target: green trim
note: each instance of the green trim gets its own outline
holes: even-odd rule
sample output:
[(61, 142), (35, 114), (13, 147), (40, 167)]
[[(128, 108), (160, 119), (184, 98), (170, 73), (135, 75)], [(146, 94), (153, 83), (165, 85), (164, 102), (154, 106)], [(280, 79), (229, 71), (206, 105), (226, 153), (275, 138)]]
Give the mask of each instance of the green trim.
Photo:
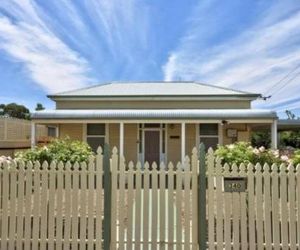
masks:
[(207, 231), (206, 210), (206, 158), (205, 160), (206, 154), (205, 147), (203, 143), (201, 143), (199, 149), (199, 175), (198, 179), (199, 181), (198, 188), (199, 186), (198, 199), (198, 236), (199, 250), (206, 250), (207, 248)]
[(103, 245), (105, 250), (109, 250), (110, 249), (111, 237), (111, 189), (111, 181), (110, 160), (110, 152), (109, 145), (105, 143), (104, 147), (103, 158), (104, 179), (104, 224), (103, 241), (104, 241)]

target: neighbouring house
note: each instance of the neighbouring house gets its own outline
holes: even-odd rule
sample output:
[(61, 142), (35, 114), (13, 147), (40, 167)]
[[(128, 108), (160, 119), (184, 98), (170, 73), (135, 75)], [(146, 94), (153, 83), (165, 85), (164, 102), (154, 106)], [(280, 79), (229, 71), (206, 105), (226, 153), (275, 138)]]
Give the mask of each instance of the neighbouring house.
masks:
[(274, 111), (251, 108), (251, 102), (262, 96), (258, 94), (250, 93), (194, 82), (181, 82), (113, 82), (47, 96), (56, 102), (56, 109), (39, 111), (32, 114), (32, 145), (35, 145), (35, 128), (37, 124), (56, 126), (58, 138), (68, 136), (73, 139), (86, 141), (95, 150), (106, 142), (113, 146), (118, 146), (120, 154), (125, 156), (127, 160), (155, 161), (171, 161), (176, 162), (182, 160), (186, 154), (190, 154), (192, 148), (202, 142), (208, 147), (214, 147), (218, 144), (229, 144), (236, 141), (249, 141), (252, 126), (260, 124), (267, 125), (272, 132), (272, 147), (277, 148), (277, 115)]
[[(10, 156), (14, 156), (15, 152), (26, 149), (29, 149), (31, 146), (31, 121), (4, 116), (0, 116), (0, 155)], [(44, 125), (38, 125), (36, 133), (37, 143), (44, 143), (48, 139), (48, 135), (51, 135), (51, 129), (53, 137), (55, 137), (55, 134), (53, 134), (55, 128), (50, 126), (48, 127)]]

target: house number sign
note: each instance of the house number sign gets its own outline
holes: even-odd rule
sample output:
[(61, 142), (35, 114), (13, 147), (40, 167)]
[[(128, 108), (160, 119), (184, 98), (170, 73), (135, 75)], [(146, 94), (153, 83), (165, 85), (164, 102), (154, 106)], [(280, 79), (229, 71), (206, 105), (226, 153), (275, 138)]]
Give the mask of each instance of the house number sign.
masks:
[(224, 177), (224, 192), (245, 192), (247, 187), (247, 179), (242, 177)]

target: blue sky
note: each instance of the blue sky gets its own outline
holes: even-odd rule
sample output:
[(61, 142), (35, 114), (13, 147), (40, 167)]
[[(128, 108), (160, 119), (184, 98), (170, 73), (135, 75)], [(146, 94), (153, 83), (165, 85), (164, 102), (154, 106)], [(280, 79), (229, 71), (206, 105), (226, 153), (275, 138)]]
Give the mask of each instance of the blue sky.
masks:
[(153, 80), (192, 80), (273, 96), (268, 100), (255, 102), (254, 107), (274, 109), (281, 113), (288, 108), (300, 116), (300, 0), (277, 1), (273, 0), (224, 0), (174, 0), (170, 1), (154, 0), (54, 0), (50, 1), (38, 0), (1, 0), (0, 5), (0, 103), (19, 102), (33, 109), (38, 101), (48, 108), (54, 108), (53, 103), (47, 98), (46, 94), (77, 88), (108, 81)]

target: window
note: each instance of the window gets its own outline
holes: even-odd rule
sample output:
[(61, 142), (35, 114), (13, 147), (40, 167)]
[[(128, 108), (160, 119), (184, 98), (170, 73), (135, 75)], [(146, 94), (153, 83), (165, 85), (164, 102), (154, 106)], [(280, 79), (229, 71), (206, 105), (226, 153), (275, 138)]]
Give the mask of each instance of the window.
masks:
[(87, 142), (94, 152), (96, 152), (99, 146), (103, 147), (105, 142), (105, 124), (87, 124), (87, 133), (86, 140)]
[(199, 129), (199, 135), (200, 143), (204, 143), (207, 149), (211, 147), (214, 149), (216, 148), (218, 143), (219, 143), (218, 126), (218, 124), (200, 124)]
[(48, 136), (51, 137), (56, 137), (56, 127), (48, 127)]

